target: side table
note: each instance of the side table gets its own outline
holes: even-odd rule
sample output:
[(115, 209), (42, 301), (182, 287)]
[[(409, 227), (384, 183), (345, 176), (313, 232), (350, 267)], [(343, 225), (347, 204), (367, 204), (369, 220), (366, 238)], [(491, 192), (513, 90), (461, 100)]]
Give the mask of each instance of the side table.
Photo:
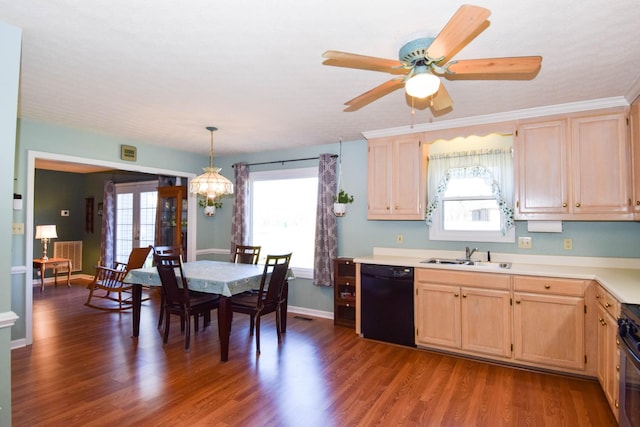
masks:
[(41, 291), (44, 291), (44, 274), (46, 269), (52, 269), (54, 273), (54, 282), (57, 287), (57, 269), (63, 267), (67, 267), (67, 286), (70, 287), (71, 260), (63, 258), (49, 258), (45, 260), (41, 258), (37, 259), (33, 259), (33, 268), (40, 271), (41, 285)]

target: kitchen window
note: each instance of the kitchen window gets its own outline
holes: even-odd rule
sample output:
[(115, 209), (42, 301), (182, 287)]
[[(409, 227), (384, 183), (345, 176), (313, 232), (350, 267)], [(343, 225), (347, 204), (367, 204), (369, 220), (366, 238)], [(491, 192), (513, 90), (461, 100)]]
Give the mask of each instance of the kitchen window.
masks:
[(511, 146), (493, 148), (483, 148), (474, 150), (438, 153), (429, 156), (429, 201), (426, 221), (429, 226), (429, 239), (435, 240), (494, 242), (515, 242), (513, 215), (513, 160)]
[(261, 259), (268, 254), (283, 254), (292, 252), (291, 265), (297, 277), (313, 278), (317, 196), (318, 190), (318, 168), (306, 168), (250, 172), (249, 177), (250, 194), (249, 233), (251, 244), (261, 246)]

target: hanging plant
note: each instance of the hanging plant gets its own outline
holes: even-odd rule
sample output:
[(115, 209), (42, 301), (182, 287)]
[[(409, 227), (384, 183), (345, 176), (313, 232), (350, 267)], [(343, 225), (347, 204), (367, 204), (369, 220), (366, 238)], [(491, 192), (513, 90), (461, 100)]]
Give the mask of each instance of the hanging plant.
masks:
[[(343, 189), (340, 189), (338, 193), (334, 196), (334, 200), (333, 209), (335, 216), (340, 217), (344, 216), (346, 213), (346, 205), (354, 202), (354, 196), (347, 193)], [(337, 187), (341, 188), (342, 181), (342, 140), (340, 137), (340, 152), (339, 157), (338, 172)]]
[(221, 208), (223, 206), (223, 202), (217, 198), (215, 199), (204, 198), (200, 198), (198, 201), (199, 206), (204, 208), (204, 212), (205, 216), (215, 216), (216, 210), (217, 208)]
[(346, 214), (346, 205), (354, 202), (354, 196), (347, 193), (341, 189), (335, 197), (334, 195), (334, 200), (333, 211), (336, 216), (341, 217)]

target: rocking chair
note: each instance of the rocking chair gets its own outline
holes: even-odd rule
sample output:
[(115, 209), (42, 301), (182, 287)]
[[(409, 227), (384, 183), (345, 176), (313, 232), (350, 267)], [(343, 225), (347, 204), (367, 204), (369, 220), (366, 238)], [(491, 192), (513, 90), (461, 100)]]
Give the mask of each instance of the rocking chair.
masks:
[[(87, 287), (89, 290), (89, 295), (85, 305), (97, 309), (109, 311), (119, 311), (130, 308), (132, 304), (131, 298), (123, 299), (122, 293), (131, 290), (132, 286), (128, 284), (124, 283), (124, 278), (131, 269), (141, 268), (152, 248), (151, 246), (140, 248), (134, 248), (131, 252), (127, 263), (116, 262), (113, 268), (102, 266), (95, 266), (96, 271), (93, 280)], [(117, 302), (117, 306), (96, 305), (91, 303), (92, 298), (100, 298)], [(104, 293), (96, 294), (93, 293), (98, 290), (106, 291)], [(111, 294), (117, 294), (117, 297)]]

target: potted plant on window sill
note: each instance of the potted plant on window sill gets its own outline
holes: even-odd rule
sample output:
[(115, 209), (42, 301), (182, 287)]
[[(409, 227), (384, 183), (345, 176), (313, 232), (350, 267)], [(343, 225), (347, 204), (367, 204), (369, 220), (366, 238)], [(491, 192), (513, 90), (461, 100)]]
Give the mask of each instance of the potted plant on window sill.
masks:
[(335, 216), (340, 217), (344, 216), (346, 213), (346, 205), (354, 202), (354, 196), (347, 193), (343, 190), (340, 190), (338, 194), (334, 197), (334, 201), (333, 208)]
[(220, 208), (223, 206), (223, 202), (218, 199), (213, 199), (205, 198), (203, 199), (199, 199), (198, 204), (204, 208), (204, 215), (210, 217), (215, 216), (216, 208)]

